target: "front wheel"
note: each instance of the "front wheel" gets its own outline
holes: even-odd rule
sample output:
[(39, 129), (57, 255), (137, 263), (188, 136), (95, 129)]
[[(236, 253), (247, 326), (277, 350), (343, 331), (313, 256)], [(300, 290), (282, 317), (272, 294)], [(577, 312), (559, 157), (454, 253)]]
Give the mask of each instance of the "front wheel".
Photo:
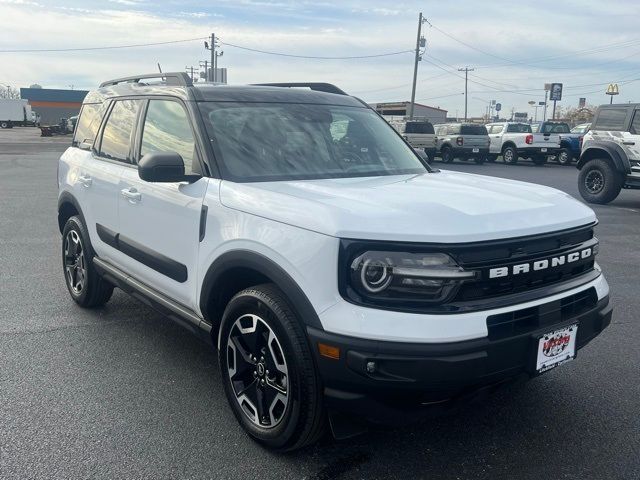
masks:
[(578, 185), (580, 194), (587, 202), (597, 204), (606, 204), (614, 200), (620, 192), (624, 184), (625, 178), (611, 163), (605, 159), (592, 159), (587, 162), (580, 171), (578, 179)]
[(314, 442), (321, 436), (325, 423), (325, 416), (322, 404), (322, 387), (301, 322), (292, 310), (283, 292), (270, 283), (244, 290), (233, 297), (225, 309), (220, 331), (219, 365), (226, 395), (235, 416), (246, 432), (254, 439), (267, 447), (283, 451), (294, 450)]

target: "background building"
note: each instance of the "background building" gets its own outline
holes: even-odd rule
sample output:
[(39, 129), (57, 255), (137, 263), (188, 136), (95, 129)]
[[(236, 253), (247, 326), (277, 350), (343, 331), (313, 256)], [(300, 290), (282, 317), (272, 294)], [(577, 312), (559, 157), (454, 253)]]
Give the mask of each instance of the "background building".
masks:
[(45, 89), (41, 88), (21, 88), (20, 91), (21, 98), (27, 100), (33, 111), (37, 113), (40, 117), (40, 123), (44, 125), (58, 124), (61, 118), (68, 118), (78, 114), (83, 100), (89, 91), (81, 90)]
[[(406, 101), (404, 102), (397, 102), (370, 104), (380, 114), (387, 117), (405, 117), (409, 115), (411, 102)], [(414, 103), (414, 118), (425, 119), (429, 120), (432, 124), (445, 123), (447, 116), (447, 111), (442, 109), (425, 105)]]

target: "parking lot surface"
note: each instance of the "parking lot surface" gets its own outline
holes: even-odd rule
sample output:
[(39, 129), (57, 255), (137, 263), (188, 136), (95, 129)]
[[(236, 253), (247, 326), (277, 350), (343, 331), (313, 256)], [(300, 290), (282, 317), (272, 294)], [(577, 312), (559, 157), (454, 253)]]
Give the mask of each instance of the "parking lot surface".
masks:
[[(289, 455), (274, 454), (259, 447), (244, 434), (229, 409), (220, 382), (215, 352), (175, 324), (120, 291), (100, 310), (82, 310), (73, 303), (66, 290), (60, 264), (61, 241), (56, 219), (56, 161), (70, 137), (39, 138), (36, 129), (14, 129), (0, 133), (0, 478), (161, 478), (360, 479), (395, 478), (456, 479), (640, 479), (640, 339), (638, 282), (640, 269), (640, 191), (625, 191), (610, 205), (596, 207), (601, 248), (598, 258), (610, 284), (615, 317), (610, 328), (579, 353), (577, 359), (526, 384), (499, 391), (484, 402), (466, 406), (459, 413), (401, 429), (377, 430), (341, 443), (326, 438), (321, 444)], [(456, 163), (445, 168), (534, 182), (556, 187), (577, 198), (576, 169), (551, 164), (540, 168), (523, 161), (520, 165)]]

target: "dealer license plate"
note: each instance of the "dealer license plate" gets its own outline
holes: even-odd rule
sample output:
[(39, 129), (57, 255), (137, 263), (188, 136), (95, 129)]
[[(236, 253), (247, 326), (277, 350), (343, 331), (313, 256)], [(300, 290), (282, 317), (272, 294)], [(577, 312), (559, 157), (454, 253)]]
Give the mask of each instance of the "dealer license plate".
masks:
[(547, 152), (547, 148), (541, 148), (541, 152)]
[(479, 148), (473, 148), (472, 151), (473, 153), (477, 153), (479, 152)]
[(575, 357), (576, 343), (578, 324), (574, 324), (548, 333), (539, 338), (538, 343), (536, 363), (536, 372), (541, 373), (551, 369), (571, 360)]

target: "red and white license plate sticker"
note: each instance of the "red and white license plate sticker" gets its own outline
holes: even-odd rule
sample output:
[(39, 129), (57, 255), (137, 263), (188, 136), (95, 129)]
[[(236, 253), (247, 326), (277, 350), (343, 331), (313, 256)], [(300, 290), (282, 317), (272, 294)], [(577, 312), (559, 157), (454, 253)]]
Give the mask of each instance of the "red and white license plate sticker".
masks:
[(578, 324), (574, 324), (557, 330), (544, 335), (539, 339), (537, 354), (536, 368), (537, 372), (541, 373), (546, 371), (574, 358), (575, 354)]

